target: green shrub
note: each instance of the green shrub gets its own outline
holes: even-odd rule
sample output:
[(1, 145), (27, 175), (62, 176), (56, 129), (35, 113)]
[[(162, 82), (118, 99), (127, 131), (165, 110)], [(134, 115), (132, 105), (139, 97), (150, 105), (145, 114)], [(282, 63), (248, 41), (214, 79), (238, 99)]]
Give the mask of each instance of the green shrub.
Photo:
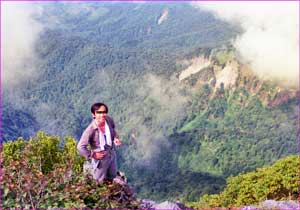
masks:
[(60, 141), (58, 137), (50, 136), (40, 131), (36, 136), (28, 141), (21, 139), (3, 144), (2, 190), (3, 189), (2, 203), (2, 208), (83, 208), (87, 207), (92, 208), (138, 208), (138, 203), (132, 196), (132, 192), (129, 187), (111, 183), (99, 184), (89, 176), (83, 174), (82, 169), (84, 158), (77, 156), (76, 141), (70, 137), (67, 137), (63, 147), (59, 147)]
[(277, 161), (271, 166), (258, 169), (256, 171), (227, 178), (227, 184), (223, 192), (219, 194), (209, 195), (205, 195), (200, 198), (198, 202), (190, 203), (191, 206), (202, 208), (207, 207), (213, 208), (216, 207), (239, 207), (245, 205), (257, 204), (262, 201), (270, 199), (275, 200), (290, 200), (294, 194), (298, 194), (298, 180), (297, 171), (299, 164), (298, 156), (294, 155)]

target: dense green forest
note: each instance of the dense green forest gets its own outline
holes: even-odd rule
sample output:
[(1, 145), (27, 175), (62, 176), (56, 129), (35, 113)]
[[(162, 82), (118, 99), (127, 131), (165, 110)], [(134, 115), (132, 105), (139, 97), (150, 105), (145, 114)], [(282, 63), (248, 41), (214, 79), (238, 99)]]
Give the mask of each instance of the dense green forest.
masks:
[[(285, 104), (272, 109), (264, 106), (258, 96), (252, 96), (246, 91), (238, 88), (232, 92), (225, 91), (223, 95), (209, 100), (205, 94), (210, 90), (208, 85), (196, 93), (200, 98), (194, 99), (194, 103), (202, 101), (201, 105), (195, 105), (190, 109), (195, 112), (189, 112), (188, 118), (179, 125), (169, 137), (170, 145), (162, 149), (162, 153), (160, 159), (155, 161), (157, 164), (155, 170), (147, 169), (141, 169), (140, 173), (136, 174), (136, 178), (141, 174), (150, 176), (141, 184), (141, 188), (146, 184), (149, 188), (155, 190), (158, 179), (166, 185), (160, 185), (156, 192), (159, 192), (159, 196), (164, 195), (163, 186), (167, 186), (166, 191), (167, 197), (175, 197), (180, 186), (189, 189), (187, 194), (179, 190), (180, 197), (189, 200), (194, 200), (196, 195), (201, 194), (207, 190), (209, 192), (221, 190), (224, 185), (224, 179), (231, 175), (236, 175), (242, 172), (247, 172), (252, 171), (259, 167), (267, 165), (284, 156), (297, 153), (296, 138), (296, 117), (293, 111), (295, 107), (295, 100), (291, 100)], [(206, 187), (188, 187), (191, 186), (199, 186), (204, 179), (206, 183)], [(177, 184), (173, 188), (171, 184), (178, 177)], [(209, 174), (209, 176), (202, 179), (203, 174)], [(139, 182), (133, 182), (138, 188)], [(284, 125), (281, 122), (291, 122)], [(239, 103), (243, 97), (243, 103)], [(178, 183), (185, 183), (184, 186)]]
[[(216, 19), (213, 15), (184, 3), (150, 3), (146, 4), (96, 3), (77, 4), (75, 14), (72, 4), (54, 3), (40, 3), (44, 10), (42, 14), (35, 16), (36, 20), (45, 25), (44, 30), (36, 44), (37, 60), (37, 76), (14, 88), (2, 88), (3, 97), (2, 136), (4, 141), (13, 140), (20, 138), (28, 139), (41, 130), (50, 135), (63, 137), (72, 136), (77, 140), (91, 120), (90, 107), (94, 102), (103, 101), (109, 106), (111, 115), (115, 121), (124, 144), (118, 151), (118, 163), (120, 170), (126, 173), (129, 183), (135, 189), (139, 196), (156, 200), (171, 200), (196, 201), (202, 194), (213, 194), (221, 192), (225, 186), (227, 177), (268, 165), (280, 158), (296, 153), (297, 101), (293, 95), (289, 95), (292, 90), (282, 88), (280, 94), (278, 84), (269, 81), (263, 82), (254, 76), (245, 75), (240, 64), (237, 70), (237, 79), (232, 87), (216, 86), (217, 78), (216, 74), (231, 61), (237, 59), (230, 41), (239, 34), (240, 29)], [(212, 63), (206, 68), (182, 81), (178, 81), (178, 75), (190, 65), (187, 61), (201, 55)], [(159, 24), (159, 20), (164, 11), (168, 11), (168, 18)], [(282, 94), (288, 95), (287, 100), (279, 100)], [(281, 101), (274, 106), (276, 100)]]
[(273, 199), (274, 200), (297, 200), (298, 196), (299, 178), (298, 174), (299, 162), (299, 156), (293, 155), (279, 160), (270, 166), (257, 169), (257, 170), (249, 173), (228, 177), (225, 189), (219, 194), (209, 195), (205, 195), (200, 198), (199, 202), (191, 203), (191, 206), (198, 208), (237, 207), (241, 207), (241, 206), (257, 204), (262, 201)]

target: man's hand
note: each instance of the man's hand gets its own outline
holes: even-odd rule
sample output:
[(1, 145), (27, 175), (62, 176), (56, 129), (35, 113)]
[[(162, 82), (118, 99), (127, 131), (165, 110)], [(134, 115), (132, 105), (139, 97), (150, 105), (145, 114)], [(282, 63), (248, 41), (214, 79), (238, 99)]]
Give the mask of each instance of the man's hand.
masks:
[(104, 158), (106, 154), (106, 152), (104, 151), (100, 151), (102, 152), (94, 152), (92, 156), (94, 159), (100, 160)]
[(122, 145), (122, 143), (118, 138), (114, 138), (114, 143), (117, 147), (118, 146)]

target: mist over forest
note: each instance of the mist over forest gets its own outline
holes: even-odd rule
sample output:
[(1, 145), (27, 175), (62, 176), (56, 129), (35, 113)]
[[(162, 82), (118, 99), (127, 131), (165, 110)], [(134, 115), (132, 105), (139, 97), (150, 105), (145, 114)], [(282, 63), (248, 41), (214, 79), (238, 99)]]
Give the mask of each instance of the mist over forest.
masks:
[(2, 140), (6, 142), (21, 137), (27, 140), (39, 131), (62, 138), (70, 135), (77, 140), (91, 120), (90, 107), (94, 102), (105, 102), (109, 107), (109, 113), (115, 121), (124, 145), (118, 149), (118, 164), (139, 196), (161, 201), (167, 199), (174, 200), (197, 201), (201, 195), (222, 192), (229, 176), (252, 171), (259, 167), (269, 165), (279, 159), (297, 153), (296, 135), (299, 107), (297, 103), (299, 44), (297, 9), (292, 4), (285, 7), (275, 1), (273, 7), (283, 9), (271, 10), (263, 3), (254, 18), (250, 9), (243, 12), (240, 6), (234, 7), (224, 5), (222, 12), (217, 5), (206, 3), (162, 3), (78, 2), (2, 3), (3, 60), (2, 76)]

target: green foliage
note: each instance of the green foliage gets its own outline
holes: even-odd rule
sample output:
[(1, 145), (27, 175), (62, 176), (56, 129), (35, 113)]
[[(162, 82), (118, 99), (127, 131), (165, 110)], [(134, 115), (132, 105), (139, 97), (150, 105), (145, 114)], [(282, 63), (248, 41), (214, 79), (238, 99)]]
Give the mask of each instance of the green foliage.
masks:
[(23, 138), (18, 138), (17, 140), (13, 141), (6, 142), (6, 143), (2, 145), (3, 155), (5, 157), (3, 160), (3, 164), (6, 165), (7, 165), (9, 161), (14, 160), (20, 160), (22, 157), (23, 152), (27, 143)]
[[(82, 172), (82, 167), (84, 160), (84, 158), (78, 155), (76, 141), (71, 137), (66, 137), (64, 146), (62, 151), (63, 157), (64, 155), (63, 162), (64, 160), (65, 164), (70, 164), (70, 162), (73, 166), (73, 171), (78, 172), (76, 173)], [(68, 162), (69, 160), (69, 163)]]
[(138, 208), (138, 202), (132, 198), (132, 190), (128, 187), (110, 183), (99, 184), (90, 177), (83, 174), (81, 169), (83, 164), (83, 158), (78, 158), (76, 150), (76, 141), (69, 136), (63, 148), (59, 147), (59, 138), (54, 136), (49, 136), (42, 132), (39, 132), (36, 137), (27, 141), (20, 139), (16, 141), (3, 144), (3, 160), (2, 177), (3, 197), (2, 195), (3, 208), (72, 208)]
[[(3, 144), (3, 152), (4, 164), (8, 164), (8, 161), (17, 161), (21, 160), (24, 156), (24, 151), (26, 147), (27, 149), (26, 157), (29, 165), (34, 165), (38, 167), (43, 173), (47, 173), (53, 170), (55, 164), (71, 163), (74, 171), (78, 172), (82, 171), (82, 165), (84, 161), (84, 158), (77, 155), (76, 140), (70, 137), (66, 138), (65, 142), (61, 142), (59, 137), (47, 135), (43, 132), (37, 132), (36, 136), (26, 141), (22, 137), (15, 141), (10, 141)], [(60, 146), (64, 143), (63, 148)]]
[[(296, 153), (295, 131), (297, 128), (296, 118), (295, 113), (291, 110), (296, 106), (295, 102), (289, 102), (277, 107), (271, 108), (264, 106), (258, 95), (250, 94), (250, 92), (242, 87), (238, 87), (233, 91), (224, 91), (224, 95), (217, 95), (208, 97), (204, 95), (195, 95), (193, 100), (198, 101), (203, 101), (201, 104), (208, 104), (201, 109), (201, 105), (194, 106), (193, 103), (189, 112), (194, 114), (194, 118), (189, 118), (175, 134), (176, 144), (181, 145), (179, 152), (180, 166), (182, 169), (191, 170), (197, 172), (206, 172), (221, 176), (223, 175), (227, 176), (254, 170), (287, 155)], [(191, 142), (187, 144), (178, 143), (185, 140)], [(189, 148), (191, 144), (193, 149)]]
[[(150, 165), (134, 165), (134, 169), (127, 173), (132, 180), (129, 180), (131, 184), (138, 193), (139, 191), (138, 197), (143, 198), (152, 199), (158, 201), (163, 201), (167, 199), (172, 201), (176, 201), (180, 200), (181, 202), (194, 201), (201, 195), (207, 193), (208, 194), (219, 192), (225, 184), (225, 179), (220, 176), (216, 176), (206, 173), (193, 172), (193, 171), (180, 168), (178, 164), (179, 158), (178, 160), (177, 150), (181, 147), (171, 149), (164, 146), (161, 148), (163, 152), (159, 156), (154, 158)], [(176, 140), (170, 137), (170, 141)], [(187, 150), (187, 155), (190, 153)]]
[(227, 61), (231, 60), (235, 57), (234, 52), (233, 50), (228, 50), (226, 51), (220, 51), (215, 54), (217, 55), (214, 55), (216, 60), (218, 64), (219, 65), (221, 66), (226, 64)]
[(223, 191), (219, 194), (207, 195), (203, 195), (198, 202), (190, 203), (191, 206), (201, 208), (207, 207), (211, 208), (220, 207), (239, 207), (245, 205), (257, 204), (262, 201), (271, 199), (274, 200), (290, 200), (294, 194), (298, 194), (298, 181), (299, 156), (294, 155), (276, 161), (273, 165), (266, 167), (257, 169), (256, 171), (227, 178), (227, 184)]
[(59, 137), (51, 136), (49, 136), (42, 132), (38, 132), (36, 136), (36, 137), (33, 138), (29, 140), (27, 147), (28, 147), (28, 152), (27, 156), (29, 159), (29, 164), (39, 166), (39, 167), (44, 174), (53, 170), (54, 164), (58, 163), (62, 161), (64, 157), (63, 156), (64, 154), (60, 152), (59, 145)]

